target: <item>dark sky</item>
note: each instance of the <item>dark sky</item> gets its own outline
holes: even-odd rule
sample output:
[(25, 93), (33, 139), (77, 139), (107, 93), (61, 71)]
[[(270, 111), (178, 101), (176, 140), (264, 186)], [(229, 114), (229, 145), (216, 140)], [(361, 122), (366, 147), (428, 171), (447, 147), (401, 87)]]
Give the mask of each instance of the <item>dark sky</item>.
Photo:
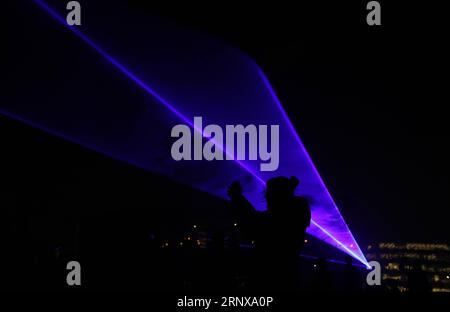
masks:
[(382, 27), (368, 27), (365, 22), (365, 2), (334, 4), (288, 4), (280, 3), (243, 5), (239, 3), (210, 1), (206, 3), (171, 3), (164, 5), (140, 1), (124, 1), (129, 5), (172, 20), (183, 26), (193, 27), (218, 37), (246, 52), (264, 69), (299, 133), (305, 145), (354, 235), (365, 246), (368, 242), (381, 240), (450, 242), (447, 213), (450, 206), (447, 196), (449, 188), (448, 115), (445, 109), (448, 99), (439, 95), (448, 85), (444, 29), (440, 28), (431, 7), (394, 7), (392, 3), (382, 2)]

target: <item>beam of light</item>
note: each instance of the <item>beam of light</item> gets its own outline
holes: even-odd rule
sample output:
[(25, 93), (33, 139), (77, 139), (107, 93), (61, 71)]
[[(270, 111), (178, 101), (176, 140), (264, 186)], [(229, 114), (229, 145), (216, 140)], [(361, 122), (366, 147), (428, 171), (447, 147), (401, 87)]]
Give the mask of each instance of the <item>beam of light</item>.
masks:
[[(191, 121), (174, 106), (168, 102), (173, 102), (165, 97), (163, 97), (140, 78), (114, 58), (91, 39), (74, 27), (68, 27), (66, 21), (56, 11), (40, 0), (33, 0), (37, 4), (55, 19), (70, 30), (78, 37), (92, 48), (128, 78), (149, 94), (180, 119), (194, 128), (194, 130), (201, 133), (201, 129), (197, 129)], [(274, 99), (276, 104), (281, 112), (285, 121), (295, 136), (305, 156), (308, 156), (309, 166), (314, 170), (317, 177), (321, 183), (321, 187), (326, 191), (332, 201), (331, 197), (328, 192), (304, 148), (294, 128), (277, 98), (267, 79), (260, 70), (260, 75), (269, 91)], [(333, 241), (332, 242), (336, 243), (338, 248), (351, 255), (360, 261), (367, 264), (358, 246), (360, 256), (348, 248), (338, 238), (323, 227), (319, 225), (316, 221), (312, 221), (314, 226)], [(247, 165), (240, 161), (236, 160), (234, 161), (246, 171), (250, 173), (252, 177), (262, 185), (264, 185), (264, 179)], [(114, 157), (127, 162), (132, 163), (124, 157), (118, 157), (115, 154)], [(224, 151), (222, 144), (215, 144), (219, 149)], [(79, 144), (88, 146), (85, 142)], [(352, 235), (352, 241), (357, 245)], [(100, 150), (96, 148), (89, 147), (94, 150)], [(73, 136), (70, 140), (74, 142)], [(105, 154), (111, 154), (109, 151)], [(346, 231), (351, 234), (347, 228)]]
[[(328, 198), (333, 205), (336, 209), (336, 211), (340, 214), (338, 209), (331, 195), (328, 190), (311, 158), (300, 138), (295, 128), (276, 94), (266, 76), (262, 70), (258, 68), (258, 72), (260, 76), (272, 97), (276, 105), (280, 111), (284, 119), (296, 140), (300, 148), (302, 154), (304, 155), (315, 174), (317, 179), (320, 183)], [(368, 264), (360, 248), (352, 234), (349, 229), (348, 232), (354, 242), (360, 256), (358, 256), (352, 251), (343, 244), (327, 231), (318, 224), (312, 220), (312, 223), (318, 227), (337, 243), (342, 248), (348, 253), (360, 261), (368, 267)]]
[[(144, 82), (104, 50), (87, 36), (80, 31), (75, 28), (77, 27), (66, 27), (70, 30), (77, 36), (97, 52), (120, 71), (153, 97), (162, 104), (184, 122), (188, 124), (196, 131), (206, 138), (213, 142), (219, 149), (228, 155), (233, 156), (228, 153), (224, 147), (213, 138), (208, 138), (203, 135), (202, 129), (200, 129), (190, 120), (186, 117), (172, 105)], [(59, 22), (67, 26), (67, 24), (63, 17), (41, 0), (33, 0), (39, 5), (48, 13)], [(234, 161), (255, 178), (264, 184), (265, 182), (249, 168), (239, 160)]]
[(356, 254), (338, 240), (326, 230), (318, 224), (315, 221), (311, 220), (311, 223), (325, 233), (337, 243), (339, 247), (343, 249), (349, 254), (362, 263), (368, 268), (370, 268), (370, 266), (364, 256), (361, 257)]

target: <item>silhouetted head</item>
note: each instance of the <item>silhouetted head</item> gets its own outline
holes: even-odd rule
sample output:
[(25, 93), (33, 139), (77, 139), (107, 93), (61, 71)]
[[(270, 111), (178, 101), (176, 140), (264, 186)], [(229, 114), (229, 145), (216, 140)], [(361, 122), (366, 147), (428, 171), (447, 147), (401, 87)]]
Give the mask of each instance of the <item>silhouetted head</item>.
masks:
[(282, 203), (291, 198), (293, 198), (295, 190), (300, 181), (295, 177), (288, 178), (280, 176), (282, 177), (277, 177), (269, 179), (266, 185), (265, 197), (268, 205), (268, 209), (270, 209), (277, 205), (278, 203)]
[(242, 187), (240, 183), (241, 182), (235, 181), (229, 186), (228, 191), (228, 195), (230, 198), (234, 198), (238, 196), (242, 195), (243, 189), (242, 191)]

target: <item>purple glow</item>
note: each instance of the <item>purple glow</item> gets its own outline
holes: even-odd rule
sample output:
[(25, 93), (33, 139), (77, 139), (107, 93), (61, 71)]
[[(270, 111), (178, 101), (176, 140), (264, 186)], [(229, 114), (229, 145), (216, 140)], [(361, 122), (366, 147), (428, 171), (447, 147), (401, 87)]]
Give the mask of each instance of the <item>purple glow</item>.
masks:
[[(212, 176), (218, 176), (214, 179), (199, 177), (197, 181), (184, 180), (178, 172), (177, 164), (156, 162), (155, 151), (143, 151), (139, 145), (138, 153), (131, 155), (129, 149), (103, 145), (99, 139), (95, 143), (91, 137), (79, 138), (79, 134), (71, 129), (64, 129), (56, 123), (48, 127), (37, 117), (20, 119), (35, 126), (115, 158), (131, 163), (148, 170), (164, 173), (170, 177), (216, 195), (223, 197), (227, 186), (231, 180), (237, 178), (242, 180), (248, 196), (258, 209), (264, 209), (260, 199), (265, 180), (277, 175), (297, 175), (305, 186), (302, 194), (310, 196), (317, 200), (313, 205), (313, 226), (309, 228), (309, 233), (342, 250), (367, 265), (365, 258), (341, 216), (287, 115), (264, 74), (259, 68), (255, 71), (252, 61), (237, 63), (251, 83), (250, 87), (256, 90), (241, 101), (234, 101), (238, 114), (221, 111), (216, 107), (224, 107), (217, 98), (213, 97), (217, 104), (213, 111), (210, 107), (210, 100), (203, 100), (204, 92), (194, 92), (196, 85), (190, 85), (186, 90), (181, 83), (175, 92), (169, 93), (155, 77), (164, 72), (150, 71), (136, 76), (138, 64), (131, 70), (113, 57), (92, 40), (75, 27), (67, 27), (78, 37), (87, 44), (123, 74), (155, 99), (179, 119), (199, 131), (187, 116), (195, 116), (195, 112), (200, 112), (211, 121), (232, 121), (239, 117), (242, 123), (252, 120), (261, 121), (262, 124), (279, 123), (282, 128), (280, 135), (286, 141), (280, 149), (282, 160), (280, 170), (271, 173), (258, 171), (255, 162), (247, 161), (224, 162), (204, 165), (203, 171), (207, 171)], [(57, 12), (40, 0), (33, 0), (61, 24), (67, 26), (65, 20)], [(199, 169), (197, 163), (183, 165), (197, 174)], [(259, 105), (242, 112), (243, 103), (249, 106), (254, 102)], [(192, 113), (187, 113), (171, 103), (182, 103), (185, 110), (190, 109)], [(236, 167), (250, 174), (252, 181), (248, 180), (245, 175), (236, 171)], [(143, 124), (150, 123), (155, 117), (144, 115)], [(182, 79), (183, 75), (173, 74), (173, 80)], [(207, 88), (202, 78), (197, 77), (201, 86)], [(145, 136), (147, 141), (155, 146), (156, 142)], [(149, 87), (149, 82), (153, 86), (159, 85), (160, 90)], [(356, 246), (354, 252), (349, 248), (350, 244)], [(206, 74), (204, 80), (213, 81)], [(219, 86), (213, 85), (212, 87), (222, 91)], [(222, 83), (224, 89), (230, 82)], [(138, 136), (139, 134), (131, 132), (130, 136)], [(186, 78), (193, 78), (188, 72)], [(10, 112), (10, 116), (20, 116)], [(238, 90), (235, 94), (245, 93)], [(169, 121), (163, 121), (170, 126)], [(224, 147), (218, 144), (222, 151)], [(277, 109), (273, 109), (274, 102)], [(124, 105), (124, 109), (131, 109)], [(281, 114), (279, 119), (277, 113)]]
[[(344, 261), (333, 259), (326, 259), (326, 262), (339, 264), (344, 265), (348, 264)], [(309, 255), (301, 254), (300, 257), (312, 260), (316, 260), (320, 259), (318, 257)], [(369, 269), (371, 268), (365, 265), (354, 263), (356, 264), (352, 264), (352, 266), (355, 266), (363, 268), (369, 268)]]
[[(74, 27), (68, 27), (75, 35), (76, 35), (101, 55), (109, 62), (122, 72), (125, 75), (138, 85), (167, 108), (185, 123), (190, 125), (192, 128), (203, 136), (202, 129), (198, 129), (190, 120), (181, 113), (154, 90), (116, 60), (88, 37)], [(50, 14), (54, 18), (63, 25), (67, 25), (66, 20), (41, 0), (33, 0)], [(241, 161), (235, 159), (235, 162), (241, 166), (258, 180), (263, 183), (265, 182), (249, 168), (244, 165)], [(209, 139), (217, 145), (221, 151), (226, 152), (221, 144), (219, 144), (213, 139)]]

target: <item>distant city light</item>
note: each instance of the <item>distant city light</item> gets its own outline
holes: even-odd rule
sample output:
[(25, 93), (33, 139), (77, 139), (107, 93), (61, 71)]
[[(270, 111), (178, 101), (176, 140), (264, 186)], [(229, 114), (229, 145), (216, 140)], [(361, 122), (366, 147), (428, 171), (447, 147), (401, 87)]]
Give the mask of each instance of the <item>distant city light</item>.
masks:
[(235, 228), (237, 225), (237, 223), (234, 223)]
[(197, 225), (193, 225), (193, 228), (196, 229), (197, 227)]
[(305, 238), (304, 243), (308, 243), (308, 240), (306, 239)]
[(444, 284), (450, 281), (450, 275), (448, 269), (448, 264), (447, 260), (450, 254), (450, 246), (446, 244), (430, 243), (384, 243), (383, 242), (372, 245), (371, 251), (367, 256), (369, 261), (379, 261), (386, 271), (381, 278), (384, 280), (390, 280), (391, 286), (402, 292), (410, 291), (403, 282), (407, 276), (407, 272), (415, 269), (417, 263), (426, 276), (429, 283), (431, 292), (440, 292), (438, 293), (450, 292), (450, 288)]

